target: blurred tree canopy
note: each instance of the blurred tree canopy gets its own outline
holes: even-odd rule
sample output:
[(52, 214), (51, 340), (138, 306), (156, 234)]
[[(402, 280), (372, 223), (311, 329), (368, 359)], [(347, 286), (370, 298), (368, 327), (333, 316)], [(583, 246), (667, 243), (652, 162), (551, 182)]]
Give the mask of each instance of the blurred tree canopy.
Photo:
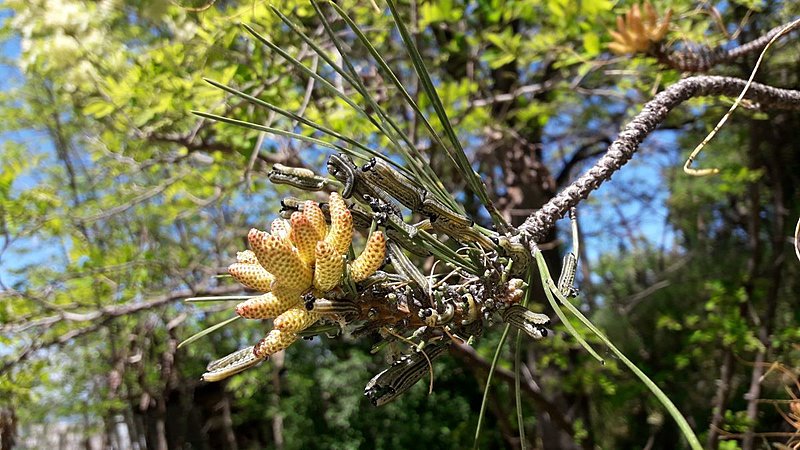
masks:
[[(474, 348), (457, 348), (436, 363), (433, 394), (421, 383), (395, 402), (376, 409), (363, 396), (363, 385), (387, 364), (386, 352), (369, 354), (376, 338), (315, 338), (221, 384), (198, 382), (206, 362), (262, 338), (266, 328), (241, 321), (177, 351), (178, 341), (231, 315), (228, 304), (199, 308), (180, 301), (192, 295), (238, 293), (241, 287), (220, 275), (246, 243), (247, 228), (264, 227), (278, 212), (280, 198), (297, 193), (268, 184), (265, 174), (275, 162), (308, 167), (323, 173), (328, 149), (196, 118), (189, 110), (206, 110), (311, 136), (313, 131), (230, 96), (203, 81), (203, 76), (230, 85), (380, 149), (388, 147), (367, 121), (243, 32), (238, 23), (247, 23), (341, 88), (341, 80), (261, 2), (212, 2), (9, 0), (2, 7), (3, 77), (0, 95), (0, 299), (0, 434), (4, 448), (51, 447), (59, 441), (97, 448), (465, 448), (472, 445), (484, 383), (501, 326), (487, 332)], [(581, 204), (581, 309), (667, 393), (709, 448), (763, 448), (788, 441), (797, 430), (780, 412), (789, 410), (800, 360), (797, 263), (792, 252), (794, 223), (800, 213), (800, 113), (741, 107), (701, 157), (700, 165), (722, 169), (715, 177), (695, 178), (682, 173), (683, 160), (731, 105), (729, 98), (704, 98), (678, 108), (613, 180)], [(632, 2), (544, 0), (413, 1), (399, 3), (467, 153), (502, 213), (517, 225), (592, 165), (646, 100), (686, 75), (645, 56), (616, 57), (606, 49), (617, 18)], [(557, 327), (553, 339), (523, 344), (523, 412), (528, 448), (675, 448), (685, 445), (676, 427), (644, 386), (608, 355), (602, 367)], [(677, 0), (656, 3), (656, 10), (672, 9), (669, 44), (690, 51), (699, 45), (732, 47), (756, 38), (800, 14), (795, 2), (744, 0), (714, 3)], [(343, 22), (333, 20), (366, 86), (392, 112), (435, 170), (478, 222), (489, 223), (473, 195)], [(353, 17), (433, 122), (439, 126), (382, 1), (337, 1)], [(480, 448), (519, 447), (510, 346), (506, 346), (489, 397)], [(795, 32), (769, 51), (755, 81), (797, 90), (800, 55)], [(274, 5), (302, 26), (339, 60), (309, 2), (288, 0)], [(759, 52), (712, 68), (713, 73), (747, 79)], [(552, 232), (547, 258), (556, 268), (569, 234)], [(533, 307), (548, 313), (544, 298)]]

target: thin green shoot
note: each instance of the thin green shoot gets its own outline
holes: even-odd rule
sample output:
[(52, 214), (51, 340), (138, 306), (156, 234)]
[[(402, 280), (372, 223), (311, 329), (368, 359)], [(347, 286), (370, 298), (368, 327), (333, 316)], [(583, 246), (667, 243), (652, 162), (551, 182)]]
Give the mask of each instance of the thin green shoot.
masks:
[[(527, 444), (524, 426), (524, 414), (522, 406), (521, 393), (521, 360), (522, 334), (521, 330), (517, 330), (515, 346), (514, 363), (514, 375), (515, 403), (519, 434), (520, 446), (522, 450), (526, 450)], [(527, 272), (527, 282), (528, 286), (526, 290), (525, 295), (521, 304), (524, 308), (529, 304), (532, 296), (533, 288), (533, 283), (535, 274), (532, 266), (529, 265)]]
[(517, 418), (520, 443), (520, 449), (525, 450), (527, 447), (524, 425), (524, 417), (521, 398), (521, 382), (520, 378), (521, 374), (521, 360), (522, 334), (521, 330), (517, 330), (516, 333), (514, 357), (514, 382), (515, 404)]

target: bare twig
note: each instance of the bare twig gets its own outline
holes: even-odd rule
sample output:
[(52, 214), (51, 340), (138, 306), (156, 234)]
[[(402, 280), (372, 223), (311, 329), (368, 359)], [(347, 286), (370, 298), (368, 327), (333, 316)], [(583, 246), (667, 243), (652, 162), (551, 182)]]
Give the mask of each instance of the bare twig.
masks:
[[(222, 295), (242, 291), (241, 285), (231, 285), (207, 289), (199, 288), (184, 289), (176, 291), (140, 302), (111, 305), (83, 313), (75, 313), (65, 311), (24, 324), (26, 329), (35, 328), (40, 328), (39, 335), (55, 324), (63, 321), (84, 322), (90, 322), (88, 325), (70, 330), (65, 333), (43, 340), (36, 341), (14, 356), (4, 360), (0, 368), (0, 374), (4, 373), (20, 362), (28, 358), (38, 350), (53, 346), (63, 345), (76, 338), (98, 330), (106, 323), (116, 318), (140, 312), (154, 309), (185, 298), (200, 294), (207, 295)], [(9, 332), (15, 333), (21, 330), (8, 328), (3, 330), (4, 333)]]

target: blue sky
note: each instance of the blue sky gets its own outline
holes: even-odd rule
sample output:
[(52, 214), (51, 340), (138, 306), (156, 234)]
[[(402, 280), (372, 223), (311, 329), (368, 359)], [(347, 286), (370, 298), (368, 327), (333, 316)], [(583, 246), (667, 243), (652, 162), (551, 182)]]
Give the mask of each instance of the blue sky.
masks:
[[(22, 279), (9, 273), (11, 270), (41, 261), (52, 260), (52, 248), (43, 244), (36, 235), (29, 238), (21, 239), (15, 242), (13, 246), (0, 256), (0, 280), (10, 286)], [(11, 64), (0, 64), (0, 90), (6, 91), (22, 84), (24, 80), (22, 73), (13, 63), (20, 55), (20, 41), (18, 37), (13, 37), (5, 41), (0, 42), (0, 54), (4, 60), (12, 62)], [(30, 148), (46, 152), (52, 152), (52, 148), (47, 140), (37, 133), (33, 132), (8, 132), (0, 134), (0, 146), (9, 141), (13, 141), (25, 144)], [(36, 182), (33, 177), (23, 176), (14, 181), (13, 186), (15, 190), (25, 189)], [(0, 10), (0, 20), (6, 20), (10, 15), (7, 10)], [(0, 245), (5, 244), (1, 240)]]
[[(4, 64), (0, 64), (0, 90), (7, 91), (17, 84), (22, 80), (22, 76), (19, 70), (14, 66)], [(10, 60), (15, 59), (19, 56), (20, 50), (19, 38), (13, 38), (5, 41), (0, 41), (0, 54), (4, 60)], [(16, 280), (7, 272), (11, 264), (7, 261), (10, 255), (8, 251), (5, 255), (0, 256), (0, 280), (6, 283), (12, 283)], [(4, 133), (0, 135), (0, 146), (10, 139), (24, 139), (24, 136), (17, 133)], [(0, 20), (5, 21), (10, 17), (9, 11), (4, 10), (0, 10)], [(0, 242), (1, 245), (6, 243)]]

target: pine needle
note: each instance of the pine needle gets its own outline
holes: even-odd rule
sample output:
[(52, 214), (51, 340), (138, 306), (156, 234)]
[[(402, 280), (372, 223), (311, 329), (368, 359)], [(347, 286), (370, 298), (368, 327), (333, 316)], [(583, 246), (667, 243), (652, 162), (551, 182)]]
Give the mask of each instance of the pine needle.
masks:
[(600, 330), (563, 296), (551, 278), (544, 259), (540, 251), (536, 251), (534, 255), (545, 285), (545, 293), (551, 292), (549, 299), (554, 294), (569, 311), (574, 315), (606, 345), (648, 388), (662, 404), (676, 422), (693, 450), (702, 450), (702, 446), (686, 420), (667, 395), (611, 342)]
[(192, 114), (205, 118), (242, 127), (300, 140), (316, 145), (332, 149), (341, 152), (350, 153), (349, 149), (342, 146), (307, 136), (292, 132), (243, 121), (205, 112), (192, 110)]
[(184, 300), (185, 302), (190, 303), (203, 302), (226, 301), (240, 301), (250, 299), (256, 296), (209, 296), (207, 297), (191, 297)]
[(450, 142), (454, 148), (443, 146), (453, 160), (461, 175), (481, 202), (485, 206), (498, 230), (505, 233), (508, 225), (489, 197), (483, 182), (473, 169), (460, 142), (453, 129), (440, 98), (435, 88), (419, 51), (415, 44), (413, 39), (398, 12), (394, 0), (386, 0), (390, 9), (396, 25), (424, 89), (429, 98)]
[(510, 327), (508, 323), (505, 327), (495, 351), (493, 358), (487, 377), (487, 379), (483, 394), (482, 401), (475, 432), (473, 449), (477, 449), (479, 441), (482, 424), (488, 402), (488, 397), (491, 384), (495, 369), (499, 360), (499, 356), (508, 334)]
[(205, 329), (197, 333), (178, 344), (177, 348), (179, 349), (184, 346), (190, 344), (215, 331), (224, 327), (242, 317), (237, 315), (233, 317), (222, 322)]
[[(384, 75), (393, 83), (400, 93), (403, 99), (415, 112), (425, 126), (432, 138), (444, 148), (444, 144), (427, 119), (405, 88), (383, 58), (356, 24), (339, 5), (332, 2), (328, 2), (341, 18), (345, 21), (364, 47), (365, 47), (376, 62)], [(383, 117), (400, 138), (404, 140), (416, 159), (422, 162), (421, 166), (424, 170), (424, 176), (431, 182), (426, 187), (449, 206), (456, 211), (463, 213), (461, 207), (444, 187), (441, 181), (425, 161), (414, 144), (406, 134), (402, 132), (389, 115), (384, 112)], [(338, 39), (327, 24), (330, 35), (348, 66), (355, 72), (340, 44), (337, 43)], [(327, 22), (319, 9), (317, 9), (324, 23)], [(378, 112), (384, 111), (375, 104), (373, 106)]]
[(346, 149), (348, 154), (364, 159), (368, 159), (374, 157), (382, 160), (394, 166), (400, 170), (405, 172), (404, 168), (383, 154), (372, 149), (362, 144), (356, 140), (343, 135), (325, 126), (272, 104), (210, 79), (204, 78), (205, 81), (214, 86), (229, 93), (245, 100), (254, 105), (259, 106), (296, 121), (332, 137), (343, 141), (360, 150), (350, 149)]
[[(578, 332), (571, 323), (553, 296), (553, 292), (547, 288), (548, 282), (552, 282), (549, 272), (540, 251), (536, 251), (537, 266), (539, 270), (542, 281), (545, 287), (544, 292), (547, 299), (553, 309), (567, 330), (589, 354), (602, 364), (604, 364), (604, 360)], [(567, 300), (566, 304), (572, 305)]]

